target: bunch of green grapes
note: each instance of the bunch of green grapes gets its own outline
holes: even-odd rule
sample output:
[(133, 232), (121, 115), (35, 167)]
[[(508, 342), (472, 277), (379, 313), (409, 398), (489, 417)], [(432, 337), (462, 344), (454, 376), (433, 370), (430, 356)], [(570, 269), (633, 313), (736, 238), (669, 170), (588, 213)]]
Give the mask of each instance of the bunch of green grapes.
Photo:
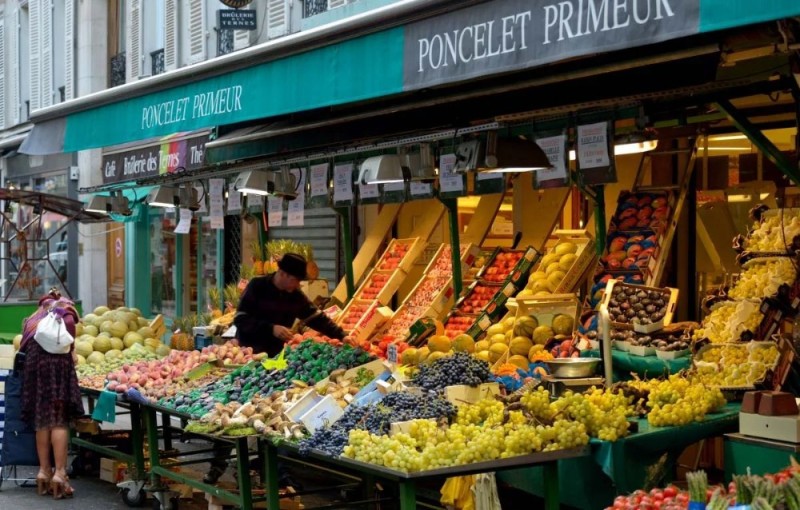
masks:
[(780, 285), (794, 283), (796, 276), (796, 270), (792, 261), (788, 258), (782, 258), (777, 260), (753, 264), (748, 267), (740, 274), (739, 279), (729, 293), (730, 297), (736, 299), (759, 298), (767, 297), (776, 293)]
[[(746, 244), (746, 249), (750, 251), (785, 251), (787, 248), (786, 243), (791, 243), (794, 236), (800, 234), (800, 212), (788, 209), (784, 209), (782, 213), (767, 217), (764, 221), (755, 224), (749, 237)], [(780, 232), (783, 227), (783, 233)]]
[(502, 424), (503, 418), (503, 413), (505, 406), (501, 401), (486, 399), (473, 404), (459, 407), (455, 422), (463, 425), (468, 424), (483, 424), (489, 426)]
[(723, 347), (721, 352), (722, 360), (722, 364), (725, 366), (738, 366), (747, 363), (749, 357), (749, 353), (745, 344), (728, 344)]
[(602, 440), (613, 441), (628, 434), (628, 426), (627, 417), (634, 414), (634, 410), (629, 400), (621, 394), (615, 394), (609, 391), (594, 388), (587, 394), (575, 393), (568, 391), (550, 405), (554, 415), (581, 423), (585, 426), (586, 433), (592, 437), (596, 437)]
[(711, 363), (717, 363), (721, 360), (722, 354), (722, 347), (715, 346), (705, 350), (701, 353), (697, 359), (700, 361)]
[(780, 352), (775, 344), (766, 345), (764, 346), (754, 344), (750, 350), (749, 360), (753, 362), (758, 362), (762, 363), (768, 367), (772, 367), (777, 361), (780, 355)]
[[(692, 337), (696, 340), (707, 338), (713, 343), (725, 343), (737, 341), (743, 331), (755, 331), (761, 323), (763, 316), (759, 307), (748, 301), (728, 301), (720, 304), (703, 320), (702, 327), (695, 330)], [(742, 322), (739, 318), (746, 313), (746, 319)]]
[(700, 383), (696, 378), (688, 379), (676, 374), (663, 381), (654, 381), (650, 383), (650, 392), (647, 404), (650, 410), (647, 416), (649, 425), (657, 427), (686, 425), (695, 421), (702, 421), (707, 414), (723, 406), (726, 402), (718, 387), (710, 387)]
[(543, 421), (550, 422), (553, 417), (553, 411), (550, 406), (551, 400), (550, 393), (542, 385), (537, 387), (523, 394), (520, 401), (523, 406), (536, 418)]

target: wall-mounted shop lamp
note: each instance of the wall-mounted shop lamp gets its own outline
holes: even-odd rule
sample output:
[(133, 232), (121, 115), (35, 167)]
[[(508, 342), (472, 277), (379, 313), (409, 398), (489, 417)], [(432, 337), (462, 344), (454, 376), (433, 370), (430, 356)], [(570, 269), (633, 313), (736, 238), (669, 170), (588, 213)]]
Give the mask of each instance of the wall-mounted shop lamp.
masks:
[(147, 203), (151, 206), (155, 207), (170, 208), (178, 207), (180, 203), (180, 196), (178, 188), (167, 186), (156, 186), (149, 194), (147, 198)]
[(85, 211), (93, 213), (104, 214), (108, 214), (111, 209), (111, 205), (109, 199), (110, 198), (106, 196), (95, 195), (91, 199), (88, 205), (84, 209)]
[(403, 147), (398, 150), (401, 161), (401, 168), (407, 169), (408, 173), (403, 175), (408, 181), (421, 182), (430, 182), (435, 180), (438, 175), (432, 149), (430, 144), (424, 143), (419, 145), (419, 152), (411, 152), (407, 147)]
[[(655, 150), (658, 144), (658, 140), (644, 140), (646, 141), (620, 143), (614, 145), (614, 156), (638, 154)], [(573, 149), (569, 151), (569, 158), (572, 162), (576, 160), (576, 151)]]
[(534, 141), (516, 138), (506, 139), (498, 139), (495, 133), (489, 133), (486, 142), (479, 140), (471, 140), (463, 142), (459, 145), (456, 151), (457, 162), (455, 168), (456, 173), (475, 171), (486, 173), (521, 173), (549, 169), (553, 167), (543, 150)]
[(240, 172), (234, 182), (234, 189), (244, 194), (250, 194), (264, 196), (271, 194), (274, 190), (274, 184), (269, 178), (268, 173), (263, 170), (248, 170), (250, 171)]
[(196, 211), (200, 209), (200, 202), (198, 197), (198, 193), (195, 187), (187, 183), (179, 190), (179, 206), (186, 208), (192, 211)]
[(288, 168), (281, 168), (281, 169), (273, 173), (272, 180), (274, 188), (272, 194), (290, 200), (294, 200), (298, 195), (298, 181)]
[[(732, 194), (726, 196), (727, 202), (734, 203), (742, 203), (749, 202), (754, 200), (754, 196), (750, 194)], [(769, 197), (770, 193), (763, 192), (759, 194), (759, 200), (764, 200)]]
[(410, 171), (407, 167), (403, 167), (400, 156), (396, 154), (387, 154), (368, 158), (361, 163), (359, 175), (358, 183), (363, 184), (383, 184), (401, 182), (410, 177)]
[(89, 212), (104, 214), (114, 213), (129, 217), (132, 213), (128, 198), (124, 197), (121, 192), (115, 191), (109, 196), (105, 196), (97, 195), (93, 196), (89, 203), (84, 210)]

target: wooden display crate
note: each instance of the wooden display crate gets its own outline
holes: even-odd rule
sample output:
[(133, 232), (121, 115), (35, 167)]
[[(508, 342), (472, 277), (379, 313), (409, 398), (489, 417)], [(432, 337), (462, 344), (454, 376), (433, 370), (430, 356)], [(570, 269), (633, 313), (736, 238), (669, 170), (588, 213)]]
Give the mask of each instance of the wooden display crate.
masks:
[[(479, 272), (477, 276), (479, 280), (484, 280), (493, 283), (506, 283), (511, 282), (518, 287), (523, 287), (527, 282), (527, 277), (531, 269), (538, 261), (541, 257), (541, 253), (531, 246), (521, 250), (515, 250), (499, 247), (495, 249), (490, 258)], [(510, 253), (517, 253), (523, 255), (502, 281), (487, 280), (494, 265), (498, 258), (503, 255)]]
[(663, 319), (648, 325), (638, 325), (611, 321), (611, 326), (617, 329), (624, 329), (628, 330), (632, 329), (640, 333), (652, 333), (660, 330), (671, 323), (677, 303), (679, 293), (678, 289), (667, 287), (662, 288), (628, 284), (622, 282), (618, 280), (611, 279), (607, 282), (605, 292), (603, 299), (603, 304), (608, 308), (610, 300), (613, 298), (615, 288), (630, 287), (647, 291), (655, 291), (669, 296), (665, 311), (665, 315)]
[[(354, 299), (365, 300), (376, 300), (384, 305), (388, 305), (407, 275), (405, 271), (399, 269), (392, 271), (382, 271), (377, 269), (373, 269), (355, 293)], [(365, 295), (365, 293), (374, 280), (383, 280), (383, 285), (380, 291), (372, 295)]]
[[(544, 256), (550, 254), (556, 245), (565, 242), (573, 242), (577, 247), (576, 258), (572, 265), (565, 272), (565, 276), (554, 290), (552, 294), (560, 294), (576, 292), (584, 278), (588, 273), (589, 268), (593, 267), (595, 260), (595, 242), (592, 236), (586, 230), (555, 230), (551, 237), (556, 239), (555, 243), (545, 251)], [(531, 272), (538, 271), (540, 263), (538, 263), (532, 268)]]
[[(393, 271), (396, 269), (400, 269), (407, 273), (410, 272), (417, 259), (421, 256), (427, 245), (418, 238), (400, 239), (391, 239), (389, 245), (375, 265), (375, 268), (380, 271)], [(408, 249), (403, 256), (399, 258), (396, 265), (390, 261), (397, 248), (401, 244), (407, 245)]]
[[(338, 316), (335, 322), (346, 330), (351, 330), (355, 328), (369, 309), (373, 306), (376, 306), (380, 304), (377, 300), (366, 300), (352, 299)], [(360, 314), (358, 319), (354, 322), (350, 322), (356, 326), (344, 327), (345, 319), (355, 313)], [(355, 311), (358, 306), (360, 311)]]
[[(456, 302), (455, 308), (457, 312), (468, 314), (483, 313), (487, 315), (489, 319), (494, 319), (505, 313), (505, 305), (509, 298), (513, 297), (518, 291), (517, 287), (511, 282), (500, 284), (489, 283), (481, 281), (475, 281), (469, 288), (463, 297)], [(489, 289), (494, 291), (491, 297), (484, 307), (479, 310), (464, 310), (465, 303), (480, 289)]]
[(540, 326), (551, 326), (554, 318), (558, 315), (567, 315), (573, 318), (573, 328), (572, 335), (574, 335), (580, 321), (580, 314), (581, 308), (580, 301), (575, 294), (556, 294), (548, 296), (543, 296), (520, 298), (514, 299), (513, 302), (516, 307), (516, 319), (527, 316), (536, 316)]

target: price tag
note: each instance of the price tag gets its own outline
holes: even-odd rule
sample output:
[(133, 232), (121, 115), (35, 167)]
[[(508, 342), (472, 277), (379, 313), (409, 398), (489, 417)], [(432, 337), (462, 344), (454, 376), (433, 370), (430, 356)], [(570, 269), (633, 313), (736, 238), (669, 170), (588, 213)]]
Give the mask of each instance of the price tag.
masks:
[(352, 184), (353, 163), (345, 163), (334, 166), (334, 202), (347, 202), (353, 200), (353, 188)]
[(282, 223), (283, 207), (283, 197), (267, 196), (268, 208), (268, 227), (280, 227)]
[(604, 167), (608, 167), (610, 163), (608, 141), (608, 122), (601, 122), (592, 124), (578, 126), (578, 162), (581, 169)]
[(394, 363), (398, 363), (398, 352), (397, 345), (393, 343), (394, 344), (389, 344), (387, 348), (387, 358), (389, 362)]
[(310, 192), (312, 197), (317, 196), (324, 196), (328, 194), (328, 164), (326, 163), (315, 165), (310, 167), (310, 182), (311, 190)]
[(180, 217), (179, 221), (176, 226), (174, 232), (176, 234), (188, 234), (190, 230), (192, 217), (192, 211), (188, 209), (180, 209)]
[(410, 182), (410, 194), (413, 196), (430, 195), (432, 192), (432, 186), (430, 183), (414, 182)]
[(556, 136), (536, 139), (536, 143), (544, 151), (553, 167), (552, 169), (542, 170), (538, 170), (536, 178), (539, 181), (556, 180), (565, 180), (567, 177), (567, 164), (566, 135), (560, 135)]
[(463, 191), (463, 176), (454, 172), (454, 168), (457, 161), (457, 158), (455, 154), (442, 154), (439, 159), (440, 172), (439, 177), (440, 190), (443, 192), (459, 192)]
[(378, 198), (380, 195), (377, 183), (368, 185), (363, 184), (359, 184), (359, 195), (362, 199), (367, 198)]
[(301, 169), (292, 169), (291, 172), (295, 177), (297, 185), (297, 197), (293, 200), (289, 202), (287, 224), (289, 226), (303, 226), (304, 224), (305, 187), (305, 178), (306, 172)]
[(241, 194), (235, 189), (233, 184), (228, 185), (228, 196), (227, 209), (228, 213), (237, 213), (241, 211)]

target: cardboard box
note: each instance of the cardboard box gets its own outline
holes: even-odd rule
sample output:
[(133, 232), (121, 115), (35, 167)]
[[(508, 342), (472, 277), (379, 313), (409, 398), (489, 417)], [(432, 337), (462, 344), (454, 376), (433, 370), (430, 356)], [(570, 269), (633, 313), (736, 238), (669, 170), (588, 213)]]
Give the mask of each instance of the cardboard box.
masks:
[(9, 358), (13, 358), (15, 354), (15, 351), (13, 345), (9, 344), (0, 344), (0, 357)]
[(0, 357), (0, 369), (3, 369), (12, 370), (14, 365), (14, 358), (12, 357)]
[(765, 416), (754, 414), (739, 412), (739, 430), (742, 434), (792, 443), (800, 443), (800, 415), (784, 416)]
[(317, 429), (336, 422), (342, 416), (344, 412), (332, 395), (327, 395), (318, 402), (300, 418), (301, 423), (313, 434)]
[(124, 481), (127, 475), (127, 464), (118, 460), (107, 458), (101, 458), (99, 478), (104, 481), (115, 484)]

